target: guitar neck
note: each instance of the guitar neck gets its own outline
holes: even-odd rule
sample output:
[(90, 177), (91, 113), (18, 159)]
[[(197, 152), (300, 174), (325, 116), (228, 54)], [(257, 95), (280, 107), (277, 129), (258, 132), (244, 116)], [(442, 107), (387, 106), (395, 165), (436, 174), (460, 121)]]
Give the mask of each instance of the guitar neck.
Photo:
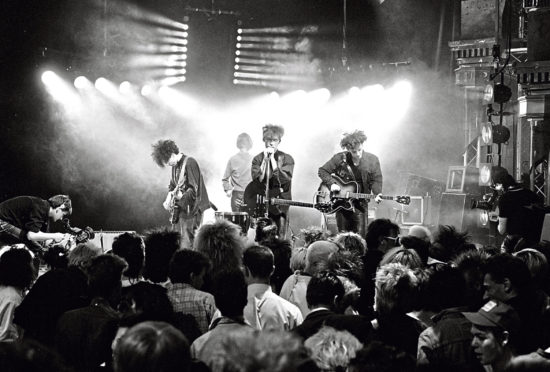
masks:
[(278, 205), (282, 205), (295, 206), (311, 208), (315, 208), (315, 205), (311, 203), (293, 201), (284, 199), (272, 198), (271, 200), (271, 204)]
[[(350, 198), (359, 199), (363, 199), (370, 200), (375, 198), (377, 196), (375, 195), (363, 193), (350, 193), (345, 196), (348, 196)], [(392, 196), (381, 196), (381, 199), (386, 200), (392, 200), (395, 198)]]

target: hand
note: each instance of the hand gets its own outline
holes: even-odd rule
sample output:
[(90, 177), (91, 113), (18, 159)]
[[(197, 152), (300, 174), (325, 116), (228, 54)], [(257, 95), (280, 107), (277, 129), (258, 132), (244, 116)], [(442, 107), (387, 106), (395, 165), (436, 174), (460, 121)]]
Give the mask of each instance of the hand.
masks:
[(232, 195), (232, 190), (227, 190), (226, 192), (226, 196), (229, 197), (233, 196)]
[(266, 157), (273, 154), (275, 151), (276, 150), (272, 147), (267, 147), (264, 151), (264, 156)]
[(382, 193), (380, 193), (376, 195), (375, 199), (374, 199), (377, 204), (378, 204), (383, 200), (382, 197)]
[(331, 185), (330, 188), (331, 193), (336, 193), (340, 191), (341, 189), (341, 187), (337, 184), (335, 183)]
[(64, 240), (68, 239), (69, 235), (68, 234), (58, 233), (54, 233), (53, 239), (55, 243), (58, 243)]

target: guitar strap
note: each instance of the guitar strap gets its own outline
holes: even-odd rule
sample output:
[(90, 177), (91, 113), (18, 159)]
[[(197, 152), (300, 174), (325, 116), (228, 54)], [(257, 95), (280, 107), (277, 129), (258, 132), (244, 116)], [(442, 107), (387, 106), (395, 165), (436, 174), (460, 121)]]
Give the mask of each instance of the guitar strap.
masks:
[(356, 181), (355, 175), (349, 164), (347, 160), (347, 153), (345, 152), (343, 153), (342, 154), (342, 163), (345, 167), (348, 173), (353, 181)]
[(185, 182), (186, 165), (188, 158), (189, 157), (184, 155), (185, 157), (184, 161), (181, 168), (177, 183), (176, 188), (182, 188)]

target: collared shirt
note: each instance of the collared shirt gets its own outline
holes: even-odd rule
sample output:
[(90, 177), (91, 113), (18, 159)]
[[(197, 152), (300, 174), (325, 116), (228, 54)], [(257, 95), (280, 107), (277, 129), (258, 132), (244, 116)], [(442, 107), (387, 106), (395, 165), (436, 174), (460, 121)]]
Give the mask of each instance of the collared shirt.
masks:
[(247, 304), (244, 309), (244, 318), (255, 328), (261, 330), (267, 329), (284, 330), (288, 331), (302, 323), (303, 319), (300, 309), (296, 306), (272, 292), (271, 286), (267, 284), (254, 283), (248, 286)]
[(226, 317), (222, 317), (213, 325), (213, 329), (202, 335), (193, 342), (190, 348), (191, 356), (207, 364), (212, 372), (222, 371), (225, 357), (225, 352), (223, 348), (224, 340), (238, 332), (252, 332), (255, 330), (243, 320), (240, 321)]
[(215, 303), (214, 297), (209, 293), (198, 290), (189, 284), (185, 283), (170, 283), (167, 287), (167, 293), (173, 306), (175, 312), (179, 312), (193, 315), (197, 321), (200, 330), (202, 334), (206, 333), (213, 318), (215, 318), (217, 310)]
[(298, 307), (301, 311), (304, 318), (309, 314), (309, 310), (306, 298), (306, 293), (308, 284), (312, 276), (307, 275), (303, 275), (297, 272), (292, 275), (285, 281), (283, 285), (280, 293), (280, 297), (287, 300)]

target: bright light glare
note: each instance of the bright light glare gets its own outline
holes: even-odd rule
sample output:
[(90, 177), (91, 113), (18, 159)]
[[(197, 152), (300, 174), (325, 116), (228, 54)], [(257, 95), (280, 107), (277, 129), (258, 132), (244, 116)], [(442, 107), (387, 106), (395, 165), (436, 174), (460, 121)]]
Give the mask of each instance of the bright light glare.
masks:
[(144, 96), (147, 96), (153, 93), (153, 88), (149, 85), (144, 85), (141, 90), (141, 94)]
[(124, 94), (127, 94), (131, 92), (132, 88), (131, 89), (131, 84), (127, 81), (123, 81), (119, 86), (119, 91)]
[(41, 75), (41, 79), (45, 86), (48, 92), (55, 100), (59, 102), (68, 110), (74, 110), (80, 107), (81, 102), (78, 94), (74, 90), (71, 83), (70, 85), (64, 81), (56, 74), (52, 71), (46, 71)]
[(55, 82), (59, 79), (55, 73), (51, 71), (47, 70), (49, 71), (45, 71), (41, 76), (41, 79), (44, 84), (46, 85), (50, 85), (55, 84)]
[(308, 94), (308, 101), (313, 104), (325, 104), (330, 99), (331, 95), (330, 91), (329, 90), (325, 88), (321, 88), (310, 92)]
[(181, 113), (188, 114), (195, 112), (198, 107), (198, 103), (193, 99), (187, 95), (183, 94), (176, 90), (167, 86), (162, 86), (159, 90), (159, 95), (163, 102), (170, 106), (177, 111)]
[(85, 77), (83, 76), (78, 76), (74, 81), (74, 86), (78, 89), (83, 89), (91, 85), (90, 81)]

